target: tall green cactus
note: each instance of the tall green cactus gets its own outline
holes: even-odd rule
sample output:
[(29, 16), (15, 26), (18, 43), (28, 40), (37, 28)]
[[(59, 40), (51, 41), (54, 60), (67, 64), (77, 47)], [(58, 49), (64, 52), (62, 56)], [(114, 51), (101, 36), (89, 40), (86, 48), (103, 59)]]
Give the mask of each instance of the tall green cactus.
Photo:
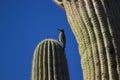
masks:
[(60, 42), (50, 39), (46, 39), (39, 43), (35, 50), (33, 58), (32, 69), (32, 80), (69, 80), (69, 76), (67, 64), (65, 53), (64, 53), (62, 48), (59, 43)]
[[(75, 36), (78, 43), (80, 52), (81, 60), (82, 67), (84, 76), (84, 80), (120, 80), (120, 0), (55, 0), (55, 2), (59, 5), (63, 5), (64, 9), (65, 9), (68, 21), (73, 32)], [(58, 4), (58, 2), (61, 2), (61, 4)]]

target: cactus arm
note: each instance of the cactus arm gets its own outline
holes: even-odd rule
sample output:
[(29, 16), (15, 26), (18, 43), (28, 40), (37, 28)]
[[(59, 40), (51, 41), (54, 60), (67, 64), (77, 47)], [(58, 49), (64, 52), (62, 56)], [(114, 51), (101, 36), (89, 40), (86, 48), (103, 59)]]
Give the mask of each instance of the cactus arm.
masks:
[[(69, 80), (69, 73), (65, 73), (68, 72), (68, 68), (66, 59), (67, 58), (62, 56), (65, 56), (65, 52), (64, 54), (62, 47), (59, 44), (59, 42), (52, 39), (46, 39), (39, 43), (34, 52), (32, 67), (32, 80)], [(66, 64), (64, 64), (65, 62)]]
[[(111, 0), (76, 0), (78, 1), (72, 0), (63, 0), (60, 2), (63, 2), (64, 8), (66, 12), (67, 18), (71, 28), (74, 34), (76, 39), (79, 46), (79, 50), (81, 58), (82, 67), (84, 76), (84, 80), (119, 80), (120, 78), (120, 37), (120, 15), (119, 17), (120, 11), (120, 1), (118, 0), (115, 1)], [(86, 68), (88, 69), (85, 69)]]

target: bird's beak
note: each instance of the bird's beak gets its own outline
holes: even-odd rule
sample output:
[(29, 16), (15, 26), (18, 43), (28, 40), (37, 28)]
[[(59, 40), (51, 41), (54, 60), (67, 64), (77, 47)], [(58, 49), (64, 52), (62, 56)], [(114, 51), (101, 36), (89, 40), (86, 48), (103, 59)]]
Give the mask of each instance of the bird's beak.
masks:
[(61, 29), (57, 29), (60, 31), (61, 31)]

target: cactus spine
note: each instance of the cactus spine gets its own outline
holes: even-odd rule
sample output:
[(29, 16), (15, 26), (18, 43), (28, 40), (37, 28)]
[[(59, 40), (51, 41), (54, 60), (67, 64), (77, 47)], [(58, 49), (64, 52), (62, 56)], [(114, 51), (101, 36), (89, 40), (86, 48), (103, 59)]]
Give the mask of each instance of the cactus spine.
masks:
[(33, 58), (32, 71), (32, 80), (69, 80), (69, 76), (68, 71), (67, 63), (65, 55), (65, 53), (64, 53), (62, 48), (59, 44), (59, 42), (51, 39), (46, 39), (39, 43), (35, 50)]
[[(78, 0), (61, 0), (62, 3), (66, 12), (67, 18), (71, 28), (75, 36), (79, 46), (79, 50), (81, 58), (82, 69), (83, 69), (84, 80), (120, 80), (120, 15), (120, 0)], [(57, 1), (55, 2), (59, 5), (57, 2)]]

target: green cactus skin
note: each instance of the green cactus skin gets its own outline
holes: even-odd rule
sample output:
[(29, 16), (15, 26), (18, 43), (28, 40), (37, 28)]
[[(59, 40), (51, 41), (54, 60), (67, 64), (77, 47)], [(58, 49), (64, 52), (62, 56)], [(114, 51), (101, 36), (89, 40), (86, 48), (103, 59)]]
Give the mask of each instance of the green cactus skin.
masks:
[(84, 80), (120, 80), (120, 0), (75, 0), (63, 0), (61, 1), (62, 3), (60, 4), (63, 4), (67, 17), (68, 21), (73, 32), (75, 36), (79, 46), (79, 50), (81, 58), (82, 69), (83, 69)]
[(69, 76), (67, 62), (65, 54), (63, 51), (62, 47), (60, 46), (59, 42), (52, 39), (46, 39), (39, 43), (34, 52), (32, 67), (32, 80), (69, 80)]

